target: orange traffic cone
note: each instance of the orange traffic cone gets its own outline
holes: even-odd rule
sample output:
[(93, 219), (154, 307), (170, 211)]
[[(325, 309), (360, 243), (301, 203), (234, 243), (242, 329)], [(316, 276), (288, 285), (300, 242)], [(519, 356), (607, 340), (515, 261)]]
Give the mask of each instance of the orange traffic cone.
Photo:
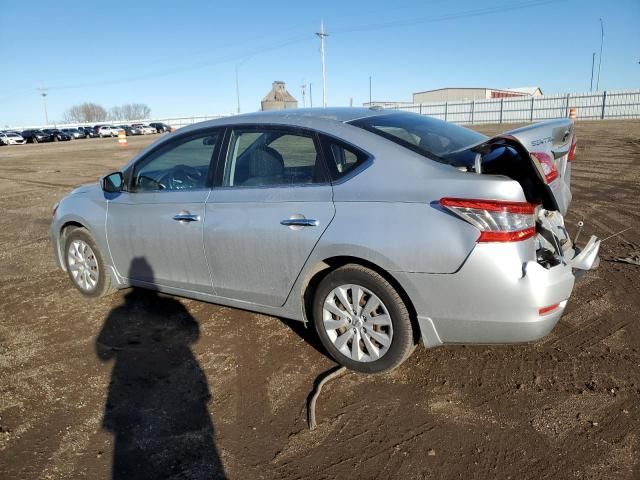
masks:
[(126, 132), (123, 130), (119, 130), (118, 133), (118, 146), (121, 147), (127, 147), (127, 145)]
[(571, 107), (569, 111), (569, 118), (573, 120), (576, 120), (577, 116), (577, 110), (575, 107)]

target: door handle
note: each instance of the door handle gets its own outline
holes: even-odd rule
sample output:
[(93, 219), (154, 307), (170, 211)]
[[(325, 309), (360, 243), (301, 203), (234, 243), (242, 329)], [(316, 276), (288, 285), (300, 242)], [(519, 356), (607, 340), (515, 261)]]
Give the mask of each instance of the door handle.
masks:
[(282, 220), (280, 223), (282, 225), (292, 227), (303, 227), (318, 226), (319, 223), (318, 220), (305, 218), (301, 216), (295, 215), (290, 218)]
[(195, 215), (188, 212), (183, 211), (173, 216), (173, 219), (182, 223), (186, 223), (193, 222), (201, 220), (200, 219), (199, 215)]

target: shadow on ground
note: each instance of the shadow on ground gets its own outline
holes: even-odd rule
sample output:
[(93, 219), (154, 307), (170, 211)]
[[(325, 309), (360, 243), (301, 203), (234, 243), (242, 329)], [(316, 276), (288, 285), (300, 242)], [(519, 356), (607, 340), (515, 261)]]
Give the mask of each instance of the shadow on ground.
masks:
[[(114, 434), (112, 479), (155, 479), (162, 478), (221, 479), (226, 477), (214, 440), (214, 427), (206, 406), (212, 397), (206, 378), (191, 349), (191, 345), (199, 339), (199, 325), (179, 301), (159, 295), (153, 291), (134, 288), (124, 296), (124, 303), (110, 311), (96, 340), (96, 353), (100, 360), (114, 362), (103, 418), (103, 428)], [(146, 270), (149, 278), (153, 278), (151, 267), (142, 257), (132, 260), (131, 270), (139, 271)]]

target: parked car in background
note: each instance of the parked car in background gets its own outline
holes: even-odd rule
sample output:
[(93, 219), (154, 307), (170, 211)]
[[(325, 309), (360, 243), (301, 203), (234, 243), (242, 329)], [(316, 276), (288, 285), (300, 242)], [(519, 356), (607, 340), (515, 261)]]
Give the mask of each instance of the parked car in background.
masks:
[(39, 129), (29, 129), (21, 132), (21, 136), (29, 143), (34, 143), (49, 142), (54, 141), (54, 136)]
[(562, 317), (579, 274), (598, 266), (600, 241), (594, 236), (579, 248), (569, 236), (563, 222), (571, 200), (571, 171), (577, 148), (573, 122), (569, 119), (552, 120), (513, 130), (491, 138), (463, 127), (418, 114), (359, 108), (281, 110), (236, 116), (189, 125), (140, 152), (119, 171), (107, 175), (99, 182), (79, 187), (54, 207), (50, 232), (56, 260), (78, 290), (87, 296), (100, 296), (132, 285), (311, 323), (328, 353), (340, 364), (368, 374), (389, 371), (407, 359), (419, 338), (428, 348), (446, 344), (482, 344), (528, 342), (546, 336)]
[(155, 128), (148, 125), (142, 124), (135, 124), (131, 126), (140, 129), (142, 135), (154, 134), (158, 132)]
[(172, 131), (170, 126), (164, 123), (158, 122), (153, 122), (155, 123), (150, 123), (149, 126), (155, 128), (157, 132), (157, 133), (161, 133), (170, 132)]
[(98, 136), (93, 127), (89, 127), (83, 126), (82, 127), (78, 127), (78, 129), (85, 132), (86, 138), (94, 138)]
[(51, 135), (53, 139), (53, 141), (68, 141), (72, 140), (72, 136), (58, 129), (43, 129), (43, 133), (44, 132)]
[(0, 143), (4, 145), (21, 145), (26, 143), (26, 140), (19, 134), (15, 132), (10, 131), (8, 132), (0, 132)]
[(82, 130), (78, 128), (63, 128), (65, 129), (61, 129), (61, 131), (69, 135), (74, 139), (86, 138), (86, 133)]
[(98, 135), (100, 138), (109, 137), (114, 137), (118, 135), (119, 129), (119, 128), (111, 126), (100, 126), (97, 131)]
[(141, 135), (141, 132), (139, 128), (131, 126), (125, 125), (121, 125), (116, 128), (118, 128), (124, 130), (127, 136), (140, 135)]

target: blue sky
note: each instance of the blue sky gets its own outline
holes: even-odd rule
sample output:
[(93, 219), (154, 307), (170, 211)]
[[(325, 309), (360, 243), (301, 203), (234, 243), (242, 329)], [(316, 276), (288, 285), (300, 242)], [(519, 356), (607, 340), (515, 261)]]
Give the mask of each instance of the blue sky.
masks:
[(497, 87), (540, 86), (546, 94), (589, 90), (592, 51), (599, 52), (600, 38), (599, 17), (604, 19), (605, 33), (600, 89), (640, 88), (640, 0), (555, 0), (419, 1), (414, 0), (322, 1), (192, 1), (136, 0), (129, 2), (3, 0), (0, 44), (3, 48), (0, 72), (0, 125), (42, 124), (44, 115), (38, 87), (49, 87), (48, 106), (50, 120), (60, 120), (66, 108), (88, 100), (107, 107), (136, 101), (150, 105), (154, 117), (231, 113), (236, 111), (235, 68), (238, 63), (241, 111), (256, 111), (274, 79), (286, 81), (289, 91), (301, 101), (300, 84), (312, 82), (314, 107), (321, 104), (321, 75), (318, 38), (314, 36), (323, 17), (326, 31), (327, 96), (330, 107), (368, 101), (368, 79), (371, 74), (374, 100), (410, 101), (411, 92), (448, 86), (478, 86)]

